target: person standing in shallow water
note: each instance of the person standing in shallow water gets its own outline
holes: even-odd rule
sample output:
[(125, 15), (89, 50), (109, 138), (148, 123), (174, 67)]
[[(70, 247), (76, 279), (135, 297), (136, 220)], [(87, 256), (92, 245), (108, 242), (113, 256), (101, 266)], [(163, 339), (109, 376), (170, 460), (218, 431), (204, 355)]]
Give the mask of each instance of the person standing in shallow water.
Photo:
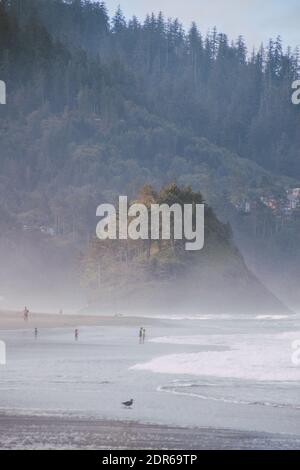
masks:
[(29, 317), (29, 311), (27, 307), (25, 307), (23, 312), (24, 320), (25, 321), (27, 322)]
[(35, 339), (37, 339), (38, 335), (38, 330), (39, 329), (35, 328), (34, 333)]
[(139, 331), (139, 343), (142, 344), (143, 336), (143, 328), (141, 327)]
[(142, 340), (144, 344), (145, 342), (146, 334), (146, 330), (144, 327), (142, 330)]
[(78, 329), (75, 329), (75, 341), (78, 341), (79, 336), (79, 332)]

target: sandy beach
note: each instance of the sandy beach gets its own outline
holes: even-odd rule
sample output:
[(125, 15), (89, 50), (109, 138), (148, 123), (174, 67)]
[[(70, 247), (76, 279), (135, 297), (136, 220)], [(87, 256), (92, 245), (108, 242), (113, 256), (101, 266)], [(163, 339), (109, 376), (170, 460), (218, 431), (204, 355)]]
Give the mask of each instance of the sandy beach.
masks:
[(199, 429), (185, 428), (154, 425), (146, 425), (141, 423), (77, 418), (72, 417), (64, 418), (52, 416), (22, 416), (0, 415), (0, 449), (50, 450), (55, 449), (84, 450), (106, 449), (115, 450), (226, 450), (234, 449), (239, 450), (253, 450), (259, 448), (263, 450), (269, 450), (280, 447), (282, 449), (299, 449), (300, 440), (294, 440), (288, 437), (264, 434), (205, 428)]
[(0, 330), (29, 330), (35, 328), (41, 329), (52, 328), (66, 328), (84, 326), (130, 326), (134, 327), (141, 326), (141, 320), (144, 325), (152, 325), (158, 322), (155, 319), (134, 317), (117, 316), (107, 316), (77, 315), (34, 313), (30, 313), (28, 321), (24, 321), (22, 312), (6, 311), (0, 311)]

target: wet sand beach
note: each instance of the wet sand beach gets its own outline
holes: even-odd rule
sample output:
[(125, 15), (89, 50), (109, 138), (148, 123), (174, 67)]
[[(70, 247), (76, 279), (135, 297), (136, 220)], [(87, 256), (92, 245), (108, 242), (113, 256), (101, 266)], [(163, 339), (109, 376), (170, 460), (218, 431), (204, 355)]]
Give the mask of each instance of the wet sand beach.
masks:
[(0, 415), (0, 449), (70, 449), (77, 450), (86, 449), (95, 450), (107, 449), (114, 450), (121, 449), (133, 450), (137, 449), (144, 450), (227, 450), (231, 449), (244, 450), (253, 450), (257, 449), (266, 450), (277, 448), (284, 449), (297, 449), (300, 445), (300, 439), (294, 439), (288, 436), (279, 436), (260, 433), (241, 432), (232, 430), (179, 428), (154, 425), (147, 425), (139, 423), (88, 419), (72, 417), (65, 418), (52, 416), (22, 416)]

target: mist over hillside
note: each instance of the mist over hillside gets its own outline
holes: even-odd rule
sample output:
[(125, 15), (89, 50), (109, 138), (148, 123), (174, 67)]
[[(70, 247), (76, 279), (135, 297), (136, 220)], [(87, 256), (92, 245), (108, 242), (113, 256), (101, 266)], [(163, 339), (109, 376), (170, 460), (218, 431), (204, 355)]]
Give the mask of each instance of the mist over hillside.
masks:
[[(158, 240), (148, 239), (113, 240), (94, 238), (90, 243), (89, 249), (81, 261), (82, 271), (82, 281), (88, 293), (89, 304), (88, 311), (129, 313), (139, 315), (141, 311), (160, 315), (168, 313), (203, 314), (246, 314), (287, 313), (288, 309), (265, 288), (249, 270), (234, 243), (230, 226), (219, 221), (210, 207), (204, 203), (203, 249), (187, 251), (187, 237), (179, 239), (174, 229), (170, 229), (170, 239), (164, 240), (161, 235)], [(175, 183), (164, 186), (159, 192), (149, 185), (143, 186), (134, 198), (134, 203), (147, 208), (147, 228), (152, 218), (152, 205), (182, 208), (180, 212), (185, 213), (185, 204), (191, 204), (193, 208), (194, 231), (197, 224), (197, 239), (193, 241), (193, 245), (200, 242), (196, 206), (205, 202), (201, 193), (192, 191), (191, 187), (178, 187)], [(160, 218), (159, 227), (161, 233), (163, 222)], [(123, 217), (119, 213), (117, 225)], [(129, 221), (127, 230), (131, 227)], [(181, 231), (185, 233), (186, 227)]]
[[(0, 78), (6, 81), (8, 90), (7, 105), (0, 108), (1, 170), (0, 183), (1, 205), (1, 243), (4, 263), (1, 268), (2, 291), (13, 295), (12, 278), (22, 291), (30, 294), (36, 271), (43, 272), (44, 280), (40, 285), (41, 299), (46, 303), (64, 279), (70, 287), (66, 296), (72, 297), (77, 290), (80, 274), (75, 261), (86, 254), (95, 231), (97, 205), (102, 202), (113, 201), (121, 193), (132, 197), (143, 184), (151, 184), (157, 189), (173, 180), (201, 192), (221, 220), (232, 223), (234, 235), (246, 258), (259, 259), (260, 263), (252, 263), (251, 267), (288, 302), (289, 280), (298, 274), (299, 246), (299, 212), (297, 207), (288, 218), (260, 203), (263, 197), (283, 201), (289, 188), (296, 188), (300, 182), (299, 108), (291, 105), (291, 83), (299, 74), (298, 51), (284, 50), (280, 38), (271, 41), (266, 47), (254, 52), (248, 51), (242, 37), (231, 45), (225, 34), (213, 31), (204, 37), (194, 23), (189, 31), (184, 31), (179, 20), (166, 20), (163, 14), (148, 16), (142, 24), (135, 18), (125, 19), (120, 9), (111, 20), (103, 2), (48, 0), (1, 0), (0, 5)], [(284, 265), (285, 286), (278, 286), (278, 275), (272, 275)], [(254, 208), (246, 223), (242, 206), (249, 201)], [(64, 263), (52, 261), (60, 258), (64, 251)], [(265, 270), (270, 256), (274, 262)], [(287, 253), (292, 243), (293, 255)], [(61, 275), (57, 278), (55, 265)], [(295, 295), (293, 306), (299, 301)], [(58, 304), (68, 301), (62, 298)]]

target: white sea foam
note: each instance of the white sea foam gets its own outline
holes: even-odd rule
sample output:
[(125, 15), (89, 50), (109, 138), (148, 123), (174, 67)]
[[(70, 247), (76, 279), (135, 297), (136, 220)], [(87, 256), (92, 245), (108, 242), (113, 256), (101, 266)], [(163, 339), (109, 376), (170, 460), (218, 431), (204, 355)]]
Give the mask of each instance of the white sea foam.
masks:
[[(217, 321), (226, 320), (236, 320), (240, 321), (247, 320), (245, 321), (268, 320), (284, 320), (292, 317), (288, 315), (244, 315), (216, 314), (179, 314), (165, 313), (167, 314), (145, 313), (146, 314), (141, 313), (140, 317), (161, 320), (184, 321), (200, 321), (219, 320)], [(136, 314), (125, 313), (124, 317), (136, 317)]]
[(211, 335), (164, 337), (151, 340), (158, 343), (185, 345), (198, 345), (203, 347), (223, 347), (223, 351), (204, 351), (192, 353), (173, 354), (156, 358), (147, 363), (134, 365), (133, 370), (147, 370), (159, 373), (196, 375), (197, 376), (210, 376), (226, 378), (245, 379), (259, 381), (300, 381), (300, 367), (293, 365), (291, 358), (293, 353), (292, 346), (293, 341), (300, 338), (300, 332), (295, 333), (267, 334), (255, 335), (246, 334), (230, 335)]
[(256, 316), (255, 319), (262, 320), (281, 320), (289, 318), (289, 316), (285, 315), (258, 315), (260, 316)]
[[(209, 320), (230, 320), (236, 317), (229, 315), (223, 314), (217, 315), (209, 314), (205, 315), (199, 314), (200, 315), (186, 314), (182, 315), (178, 314), (154, 314), (148, 313), (146, 314), (141, 314), (140, 317), (143, 318), (148, 318), (162, 320), (168, 320), (179, 321), (192, 320), (190, 321), (198, 320), (202, 321)], [(131, 314), (127, 314), (123, 316), (126, 317), (134, 317), (137, 315)]]
[[(169, 387), (159, 386), (157, 389), (158, 392), (169, 393), (174, 395), (191, 397), (203, 400), (219, 402), (231, 404), (246, 405), (253, 405), (270, 407), (277, 408), (290, 408), (296, 410), (300, 410), (300, 406), (290, 404), (270, 402), (264, 401), (254, 401), (230, 398), (213, 396), (212, 394), (206, 395), (199, 393), (193, 393), (191, 390), (194, 384), (177, 384), (176, 389)], [(188, 391), (182, 391), (182, 389), (191, 389)]]

